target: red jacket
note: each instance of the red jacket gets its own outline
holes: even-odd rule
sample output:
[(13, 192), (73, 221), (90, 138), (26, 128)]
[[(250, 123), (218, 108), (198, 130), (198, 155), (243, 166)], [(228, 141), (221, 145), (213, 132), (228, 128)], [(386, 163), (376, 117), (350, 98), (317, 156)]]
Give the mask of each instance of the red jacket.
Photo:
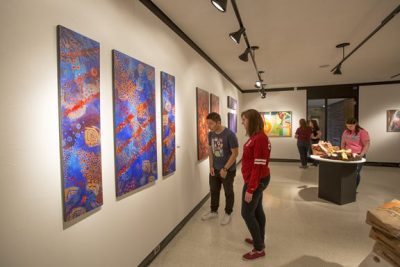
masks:
[(260, 182), (260, 178), (266, 177), (270, 175), (270, 171), (268, 165), (270, 158), (271, 145), (267, 136), (263, 131), (254, 135), (244, 144), (242, 162), (242, 167), (241, 169), (244, 181), (247, 186), (247, 192), (252, 193), (256, 190)]

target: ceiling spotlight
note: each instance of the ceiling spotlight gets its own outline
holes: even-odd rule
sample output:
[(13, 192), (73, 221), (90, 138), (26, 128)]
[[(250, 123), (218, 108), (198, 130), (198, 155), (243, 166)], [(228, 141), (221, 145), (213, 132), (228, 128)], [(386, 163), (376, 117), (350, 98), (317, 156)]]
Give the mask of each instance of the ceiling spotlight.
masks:
[(341, 75), (342, 74), (341, 69), (341, 65), (342, 64), (338, 65), (333, 73), (335, 75)]
[(332, 69), (331, 72), (334, 71), (333, 74), (336, 75), (340, 75), (342, 74), (341, 69), (341, 64), (343, 61), (345, 57), (345, 47), (350, 45), (350, 43), (341, 43), (335, 46), (338, 48), (342, 48), (343, 52), (343, 56), (342, 60), (340, 64), (335, 67), (337, 68)]
[(245, 27), (244, 29), (243, 27), (238, 30), (238, 31), (230, 33), (229, 35), (232, 40), (237, 44), (241, 43), (240, 42), (241, 37), (245, 31)]
[(262, 80), (260, 81), (256, 81), (255, 86), (257, 88), (261, 88), (262, 84)]
[(260, 92), (261, 96), (262, 99), (266, 98), (266, 92), (263, 88)]
[(251, 51), (250, 48), (246, 48), (246, 49), (239, 57), (239, 59), (245, 62), (249, 61), (248, 60), (248, 55), (250, 52)]
[(262, 74), (266, 72), (264, 71), (258, 71), (259, 74), (261, 75)]
[(212, 3), (219, 11), (224, 12), (226, 11), (227, 4), (227, 0), (211, 0)]

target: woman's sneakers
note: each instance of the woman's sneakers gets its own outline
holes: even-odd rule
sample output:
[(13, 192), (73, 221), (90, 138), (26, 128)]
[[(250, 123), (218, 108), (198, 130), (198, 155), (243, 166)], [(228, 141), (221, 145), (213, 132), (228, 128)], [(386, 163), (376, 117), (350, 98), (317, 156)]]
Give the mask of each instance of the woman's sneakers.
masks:
[[(265, 252), (264, 250), (258, 251), (254, 249), (253, 250), (243, 255), (243, 260), (253, 260), (258, 258), (263, 257), (265, 256)], [(245, 241), (247, 242), (246, 239)]]
[(245, 240), (244, 241), (249, 244), (253, 245), (253, 240), (250, 238), (245, 238)]

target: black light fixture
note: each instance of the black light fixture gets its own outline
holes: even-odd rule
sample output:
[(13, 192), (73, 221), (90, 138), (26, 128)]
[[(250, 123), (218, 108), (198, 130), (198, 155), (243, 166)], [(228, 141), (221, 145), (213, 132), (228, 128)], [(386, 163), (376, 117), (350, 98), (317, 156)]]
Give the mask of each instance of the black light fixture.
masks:
[[(342, 48), (343, 52), (341, 53), (343, 53), (342, 58), (343, 60), (345, 57), (345, 47), (349, 46), (351, 44), (347, 42), (344, 43), (341, 43), (337, 45), (336, 44), (336, 48)], [(341, 69), (341, 63), (339, 63), (335, 68), (333, 74), (336, 75), (340, 75), (342, 74)]]
[(261, 88), (262, 86), (262, 81), (264, 80), (258, 80), (260, 81), (256, 81), (255, 86), (257, 88)]
[[(239, 59), (245, 62), (249, 61), (249, 54), (250, 54), (252, 62), (256, 72), (257, 78), (256, 87), (259, 85), (261, 96), (263, 98), (265, 98), (266, 94), (264, 87), (263, 80), (260, 75), (265, 71), (258, 71), (258, 69), (255, 58), (255, 54), (254, 50), (259, 49), (259, 46), (251, 46), (251, 45), (241, 18), (238, 7), (235, 0), (231, 0), (231, 4), (239, 24), (240, 29), (237, 31), (229, 34), (230, 38), (237, 44), (239, 44), (242, 35), (245, 42), (246, 48), (244, 52), (240, 56), (239, 54)], [(226, 12), (227, 1), (223, 1), (211, 0), (212, 4), (219, 10), (223, 12)]]
[(232, 40), (237, 44), (241, 43), (240, 42), (241, 37), (245, 31), (245, 28), (240, 28), (238, 31), (230, 33), (229, 35)]
[(264, 88), (263, 87), (260, 91), (261, 97), (262, 99), (266, 98), (266, 92)]
[(239, 57), (239, 59), (245, 62), (249, 61), (248, 60), (248, 54), (250, 53), (251, 49), (248, 47)]
[(335, 75), (341, 75), (342, 74), (341, 69), (341, 64), (336, 67), (334, 72), (332, 73)]
[(227, 4), (227, 0), (211, 0), (212, 3), (219, 11), (224, 12), (226, 11)]

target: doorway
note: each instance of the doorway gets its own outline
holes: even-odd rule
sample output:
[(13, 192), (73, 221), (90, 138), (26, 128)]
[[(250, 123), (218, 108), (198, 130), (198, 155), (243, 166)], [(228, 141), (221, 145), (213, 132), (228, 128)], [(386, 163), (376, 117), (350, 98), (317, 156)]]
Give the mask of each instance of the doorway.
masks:
[(349, 118), (355, 117), (355, 98), (334, 98), (332, 99), (309, 99), (308, 102), (307, 118), (310, 120), (316, 120), (319, 126), (322, 133), (321, 140), (329, 141), (336, 146), (340, 146), (341, 140), (341, 136), (343, 132), (345, 125), (345, 121)]

